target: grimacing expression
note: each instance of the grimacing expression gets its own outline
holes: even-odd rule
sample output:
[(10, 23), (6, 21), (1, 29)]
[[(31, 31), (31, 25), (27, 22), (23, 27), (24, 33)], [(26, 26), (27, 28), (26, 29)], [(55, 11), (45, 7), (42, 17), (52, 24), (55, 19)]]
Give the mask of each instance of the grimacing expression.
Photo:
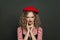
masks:
[(28, 12), (26, 19), (28, 23), (29, 24), (33, 24), (34, 22), (35, 17), (33, 13), (34, 12)]

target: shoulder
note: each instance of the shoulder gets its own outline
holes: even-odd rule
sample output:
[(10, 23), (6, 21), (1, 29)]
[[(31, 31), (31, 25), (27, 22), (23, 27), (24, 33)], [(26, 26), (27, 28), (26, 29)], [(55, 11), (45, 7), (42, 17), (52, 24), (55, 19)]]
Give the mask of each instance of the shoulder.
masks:
[(21, 31), (23, 29), (19, 26), (17, 29), (17, 31)]
[(43, 28), (41, 27), (37, 28), (40, 30), (43, 30)]
[(38, 32), (42, 32), (43, 30), (42, 26), (41, 28), (40, 26), (38, 29)]

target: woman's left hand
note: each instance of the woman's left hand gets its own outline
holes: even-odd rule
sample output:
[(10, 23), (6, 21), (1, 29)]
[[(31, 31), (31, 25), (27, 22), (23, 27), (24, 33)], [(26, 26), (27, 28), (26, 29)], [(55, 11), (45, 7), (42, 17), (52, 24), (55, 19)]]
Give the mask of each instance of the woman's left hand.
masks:
[(33, 30), (33, 26), (30, 30), (30, 33), (32, 37), (32, 40), (36, 40), (36, 39), (32, 31)]

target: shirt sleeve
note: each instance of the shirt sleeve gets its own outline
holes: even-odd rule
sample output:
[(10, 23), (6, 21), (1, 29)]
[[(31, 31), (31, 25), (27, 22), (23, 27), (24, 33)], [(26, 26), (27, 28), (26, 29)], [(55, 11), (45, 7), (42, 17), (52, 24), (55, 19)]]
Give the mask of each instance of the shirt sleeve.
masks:
[(39, 27), (38, 31), (38, 35), (37, 40), (42, 40), (42, 37), (43, 31), (41, 27)]
[(23, 40), (22, 33), (21, 27), (18, 27), (17, 30), (17, 39), (19, 40)]

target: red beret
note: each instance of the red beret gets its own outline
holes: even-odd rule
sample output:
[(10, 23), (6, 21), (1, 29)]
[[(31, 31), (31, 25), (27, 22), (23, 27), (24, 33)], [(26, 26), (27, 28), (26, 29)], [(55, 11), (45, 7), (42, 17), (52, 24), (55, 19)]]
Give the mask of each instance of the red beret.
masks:
[(28, 11), (32, 11), (36, 13), (38, 13), (38, 10), (32, 6), (28, 6), (23, 9), (24, 12)]

